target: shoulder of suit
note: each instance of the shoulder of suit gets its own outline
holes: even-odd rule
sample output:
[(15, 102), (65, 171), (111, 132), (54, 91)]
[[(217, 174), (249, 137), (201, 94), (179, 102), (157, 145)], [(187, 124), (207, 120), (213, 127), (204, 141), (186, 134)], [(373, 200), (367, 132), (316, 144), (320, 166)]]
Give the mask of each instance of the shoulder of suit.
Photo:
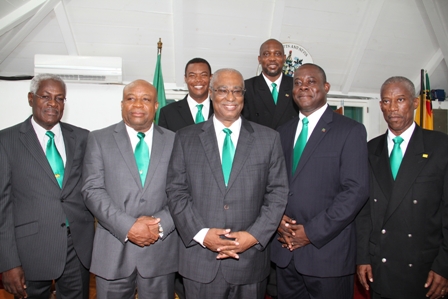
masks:
[(255, 133), (260, 133), (264, 135), (271, 135), (273, 136), (277, 134), (278, 132), (275, 130), (266, 126), (250, 121), (246, 120), (247, 123), (251, 126)]
[(180, 103), (180, 102), (185, 100), (185, 97), (184, 99), (170, 103), (167, 105), (161, 108), (160, 112), (162, 113), (163, 112), (168, 112), (172, 110), (175, 110), (176, 108)]
[(73, 131), (77, 134), (86, 134), (86, 136), (89, 132), (89, 130), (80, 127), (74, 126), (74, 125), (62, 122), (60, 122), (61, 127), (64, 128), (69, 129)]
[(158, 130), (159, 132), (163, 134), (167, 137), (174, 139), (175, 133), (172, 131), (158, 125), (155, 125), (154, 123), (154, 130)]
[(17, 124), (6, 128), (1, 130), (0, 131), (0, 138), (6, 137), (7, 136), (11, 134), (16, 134), (16, 132), (20, 130), (24, 123), (23, 122), (18, 124)]
[(430, 143), (437, 144), (438, 147), (448, 147), (448, 135), (442, 132), (424, 129), (421, 128), (424, 141)]

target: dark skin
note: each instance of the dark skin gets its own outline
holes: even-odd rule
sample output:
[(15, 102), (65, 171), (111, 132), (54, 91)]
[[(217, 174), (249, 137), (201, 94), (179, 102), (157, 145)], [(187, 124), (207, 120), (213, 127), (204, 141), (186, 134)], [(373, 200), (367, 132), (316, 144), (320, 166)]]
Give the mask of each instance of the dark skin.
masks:
[(209, 84), (211, 79), (212, 73), (211, 75), (208, 67), (206, 63), (192, 63), (187, 66), (185, 77), (185, 81), (188, 88), (189, 94), (197, 103), (201, 103), (205, 101), (208, 97)]
[(280, 42), (274, 39), (269, 39), (262, 44), (260, 48), (260, 52), (258, 57), (258, 61), (262, 68), (263, 74), (272, 82), (276, 81), (280, 76), (282, 72), (282, 69), (286, 59), (283, 46)]
[[(216, 118), (227, 127), (231, 126), (235, 121), (239, 119), (244, 103), (244, 96), (236, 97), (230, 92), (224, 97), (218, 96), (214, 90), (220, 88), (227, 88), (228, 90), (243, 89), (243, 79), (240, 74), (226, 71), (216, 72), (214, 84), (210, 89), (210, 95), (215, 113)], [(238, 253), (241, 253), (258, 243), (254, 236), (245, 231), (231, 232), (231, 229), (217, 228), (210, 228), (205, 237), (203, 243), (206, 248), (218, 253), (216, 259), (223, 259), (230, 258), (239, 259)]]
[[(61, 82), (49, 79), (41, 81), (38, 90), (34, 93), (28, 92), (28, 101), (33, 113), (33, 119), (42, 127), (47, 130), (51, 130), (62, 118), (65, 105), (66, 90)], [(12, 294), (17, 298), (27, 298), (25, 279), (25, 274), (22, 267), (20, 266), (11, 269), (2, 273), (2, 280), (6, 291)]]
[[(123, 99), (121, 103), (123, 121), (137, 132), (146, 132), (151, 128), (158, 106), (156, 89), (149, 83), (143, 80), (137, 80), (126, 85), (123, 91)], [(142, 216), (138, 218), (129, 231), (127, 235), (129, 241), (141, 247), (148, 246), (155, 243), (159, 239), (158, 224), (161, 219), (148, 216)]]
[[(418, 98), (414, 97), (403, 82), (397, 82), (384, 85), (381, 90), (381, 97), (380, 106), (381, 110), (390, 130), (394, 135), (399, 136), (411, 126), (414, 121), (414, 110), (418, 107), (419, 103)], [(443, 298), (445, 296), (448, 289), (448, 280), (442, 276), (431, 270), (430, 269), (425, 284), (425, 288), (429, 288), (426, 297), (433, 299)], [(359, 280), (365, 289), (369, 291), (369, 282), (373, 282), (373, 275), (372, 268), (370, 264), (357, 265), (357, 273)]]
[[(326, 96), (330, 89), (330, 84), (324, 80), (324, 77), (319, 68), (313, 65), (303, 65), (297, 69), (294, 76), (293, 98), (295, 102), (299, 107), (302, 114), (309, 116), (327, 103)], [(293, 219), (284, 214), (277, 231), (279, 235), (278, 240), (282, 243), (282, 247), (292, 251), (310, 244), (310, 241), (306, 234), (303, 224), (299, 224)]]

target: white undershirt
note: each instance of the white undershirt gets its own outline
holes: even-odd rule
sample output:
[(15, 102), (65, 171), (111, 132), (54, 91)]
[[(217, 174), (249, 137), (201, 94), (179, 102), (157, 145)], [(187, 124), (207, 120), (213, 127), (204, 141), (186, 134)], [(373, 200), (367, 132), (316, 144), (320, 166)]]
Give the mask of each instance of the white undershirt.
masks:
[(195, 106), (201, 104), (203, 105), (202, 110), (202, 114), (204, 118), (204, 121), (208, 120), (209, 113), (210, 109), (210, 106), (211, 102), (209, 97), (201, 103), (196, 102), (189, 94), (187, 97), (187, 102), (194, 121), (196, 119), (196, 115), (198, 111), (198, 108)]
[[(63, 161), (65, 168), (66, 160), (66, 153), (64, 141), (61, 128), (59, 121), (50, 131), (54, 133), (54, 141), (57, 149)], [(46, 134), (47, 130), (39, 125), (34, 119), (32, 116), (31, 121), (31, 123), (39, 141), (44, 153), (46, 153), (46, 149), (49, 138)]]
[[(411, 126), (407, 129), (400, 135), (398, 135), (404, 139), (400, 145), (400, 148), (402, 152), (403, 157), (404, 157), (406, 150), (413, 133), (415, 129), (415, 122), (413, 122)], [(394, 147), (394, 145), (393, 138), (398, 137), (395, 135), (388, 129), (387, 139), (388, 151), (389, 157)]]

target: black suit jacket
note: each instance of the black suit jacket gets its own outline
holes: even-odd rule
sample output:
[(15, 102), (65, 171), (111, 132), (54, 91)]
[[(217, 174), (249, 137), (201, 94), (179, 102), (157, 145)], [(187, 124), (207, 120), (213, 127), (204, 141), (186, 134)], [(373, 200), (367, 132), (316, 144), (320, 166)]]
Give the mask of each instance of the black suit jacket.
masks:
[(281, 83), (279, 87), (279, 92), (277, 102), (277, 106), (274, 102), (270, 89), (265, 80), (262, 74), (261, 75), (245, 80), (245, 87), (246, 91), (244, 101), (243, 115), (246, 119), (271, 128), (276, 129), (280, 126), (298, 115), (299, 110), (296, 104), (294, 103), (292, 94), (293, 84), (293, 78), (283, 75)]
[[(188, 95), (186, 95), (183, 100), (171, 103), (160, 110), (158, 125), (165, 128), (175, 132), (187, 126), (195, 124), (195, 122), (191, 113), (187, 100)], [(213, 115), (213, 106), (211, 101), (208, 119)]]
[(424, 298), (427, 290), (423, 287), (430, 269), (448, 279), (448, 136), (439, 132), (424, 130), (417, 126), (408, 145), (395, 181), (392, 178), (387, 143), (387, 133), (368, 142), (370, 173), (370, 199), (356, 219), (358, 244), (357, 257), (357, 264), (372, 264), (374, 282), (370, 285), (374, 291), (388, 298)]
[(66, 150), (66, 162), (62, 190), (58, 184), (32, 126), (30, 117), (24, 122), (15, 126), (0, 131), (0, 245), (0, 273), (22, 265), (27, 280), (49, 280), (58, 278), (63, 273), (67, 255), (67, 229), (65, 225), (65, 218), (69, 221), (75, 250), (82, 263), (86, 268), (90, 267), (94, 230), (94, 220), (92, 215), (85, 206), (81, 193), (81, 171), (87, 141), (88, 131), (65, 123), (60, 123)]

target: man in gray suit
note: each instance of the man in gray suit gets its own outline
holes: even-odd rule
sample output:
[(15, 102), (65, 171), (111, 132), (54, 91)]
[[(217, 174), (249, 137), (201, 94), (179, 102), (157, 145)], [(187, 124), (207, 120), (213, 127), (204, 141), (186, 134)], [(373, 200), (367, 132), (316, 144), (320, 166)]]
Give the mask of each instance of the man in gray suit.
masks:
[(137, 80), (125, 86), (121, 104), (123, 121), (101, 130), (92, 132), (89, 136), (84, 163), (83, 178), (84, 184), (82, 190), (86, 204), (98, 220), (98, 224), (95, 235), (91, 272), (97, 275), (96, 282), (98, 298), (134, 298), (136, 285), (140, 298), (174, 298), (174, 274), (177, 270), (178, 258), (178, 238), (176, 233), (172, 233), (175, 227), (167, 206), (167, 199), (165, 191), (167, 167), (174, 139), (174, 133), (153, 124), (154, 117), (158, 106), (156, 89), (145, 80)]
[(52, 281), (56, 281), (57, 298), (88, 298), (89, 288), (89, 270), (94, 230), (93, 216), (85, 207), (81, 193), (81, 170), (88, 135), (88, 131), (65, 123), (60, 122), (65, 107), (66, 85), (62, 79), (54, 75), (43, 74), (32, 78), (28, 101), (32, 109), (32, 116), (22, 123), (0, 131), (0, 232), (0, 271), (3, 275), (4, 288), (18, 298), (49, 298)]
[(248, 121), (240, 116), (244, 100), (244, 83), (241, 73), (232, 69), (223, 69), (216, 72), (212, 78), (210, 92), (215, 115), (207, 121), (177, 131), (168, 171), (167, 188), (170, 210), (179, 233), (183, 242), (180, 246), (179, 271), (184, 278), (187, 298), (264, 298), (267, 277), (269, 273), (269, 243), (280, 221), (287, 199), (287, 177), (285, 164), (278, 133), (271, 129)]

